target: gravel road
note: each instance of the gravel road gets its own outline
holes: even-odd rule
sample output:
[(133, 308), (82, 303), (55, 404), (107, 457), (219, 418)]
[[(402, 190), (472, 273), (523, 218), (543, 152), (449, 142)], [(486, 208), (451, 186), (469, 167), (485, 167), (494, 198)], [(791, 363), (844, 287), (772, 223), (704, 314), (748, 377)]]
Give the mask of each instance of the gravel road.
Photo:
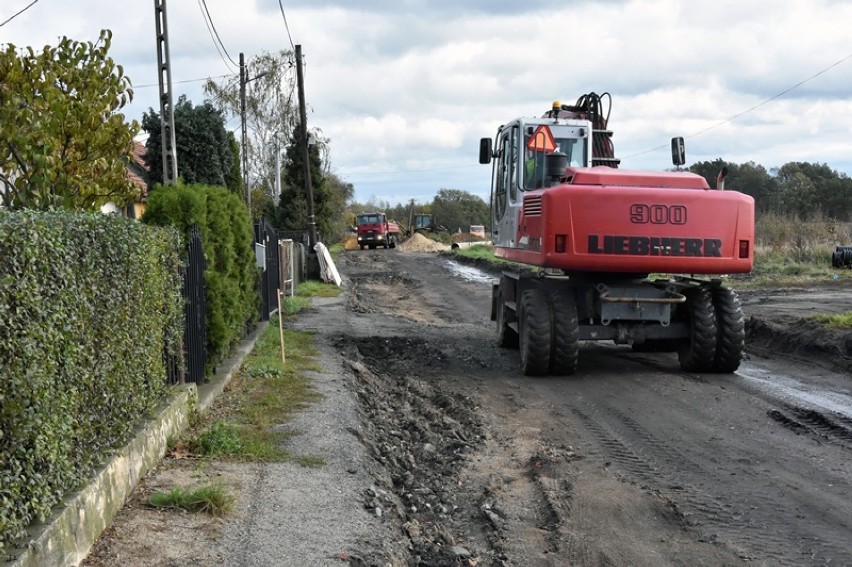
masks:
[(287, 449), (325, 458), (325, 467), (307, 468), (292, 464), (240, 465), (214, 462), (202, 472), (186, 466), (184, 476), (203, 474), (233, 485), (240, 493), (237, 513), (219, 522), (152, 511), (142, 504), (145, 492), (175, 477), (182, 465), (166, 464), (148, 478), (93, 553), (88, 564), (233, 565), (649, 565), (852, 565), (852, 403), (845, 335), (827, 334), (800, 322), (798, 314), (852, 309), (843, 289), (761, 291), (743, 294), (750, 336), (747, 359), (735, 375), (703, 375), (682, 372), (674, 355), (639, 353), (609, 344), (588, 343), (581, 351), (580, 371), (572, 377), (521, 377), (517, 351), (497, 348), (490, 319), (490, 275), (432, 254), (381, 250), (347, 252), (338, 263), (346, 292), (339, 299), (319, 301), (295, 325), (316, 333), (324, 371), (312, 377), (325, 398), (287, 426), (297, 432)]

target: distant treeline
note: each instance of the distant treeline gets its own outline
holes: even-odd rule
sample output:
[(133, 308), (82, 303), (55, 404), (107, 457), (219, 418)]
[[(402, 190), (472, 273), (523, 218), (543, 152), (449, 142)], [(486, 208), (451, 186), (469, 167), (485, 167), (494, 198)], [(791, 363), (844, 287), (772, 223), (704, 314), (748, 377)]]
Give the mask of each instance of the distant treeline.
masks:
[(806, 219), (815, 215), (843, 221), (852, 221), (852, 178), (831, 168), (826, 164), (791, 162), (768, 171), (764, 166), (751, 162), (735, 164), (717, 160), (694, 163), (688, 170), (706, 178), (711, 187), (715, 187), (716, 177), (722, 167), (727, 167), (728, 172), (725, 184), (726, 190), (734, 190), (753, 196), (757, 214), (769, 213)]

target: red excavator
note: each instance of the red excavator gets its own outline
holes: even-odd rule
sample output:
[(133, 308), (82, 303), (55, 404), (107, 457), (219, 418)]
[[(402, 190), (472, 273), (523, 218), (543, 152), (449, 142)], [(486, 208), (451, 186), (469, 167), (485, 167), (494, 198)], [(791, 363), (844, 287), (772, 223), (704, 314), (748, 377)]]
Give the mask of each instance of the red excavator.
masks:
[[(493, 288), (491, 319), (497, 322), (497, 339), (500, 346), (520, 348), (521, 371), (527, 375), (571, 375), (577, 370), (580, 340), (607, 340), (630, 345), (637, 351), (677, 351), (681, 368), (691, 372), (734, 372), (739, 366), (744, 352), (744, 321), (738, 294), (723, 285), (720, 275), (751, 272), (753, 264), (754, 232), (754, 202), (751, 196), (724, 189), (724, 170), (713, 190), (703, 177), (684, 171), (659, 172), (619, 170), (608, 125), (611, 96), (589, 93), (570, 106), (557, 102), (540, 118), (518, 118), (500, 127), (494, 140), (483, 138), (480, 145), (480, 164), (494, 163), (492, 181), (492, 236), (497, 257), (540, 268), (526, 272), (505, 271)], [(677, 167), (684, 164), (683, 138), (672, 139), (672, 160)]]

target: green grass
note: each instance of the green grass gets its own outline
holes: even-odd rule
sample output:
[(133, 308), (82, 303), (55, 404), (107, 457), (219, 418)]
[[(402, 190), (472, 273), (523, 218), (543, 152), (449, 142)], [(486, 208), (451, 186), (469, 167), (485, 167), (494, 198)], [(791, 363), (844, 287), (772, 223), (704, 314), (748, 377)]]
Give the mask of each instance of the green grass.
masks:
[(323, 464), (321, 459), (293, 455), (284, 449), (283, 444), (289, 434), (279, 426), (292, 418), (295, 413), (307, 407), (321, 397), (310, 385), (304, 373), (320, 370), (314, 359), (318, 352), (313, 343), (313, 334), (284, 329), (286, 363), (282, 363), (277, 318), (273, 318), (266, 330), (257, 341), (253, 350), (246, 358), (240, 371), (235, 375), (215, 411), (216, 419), (208, 420), (187, 443), (192, 452), (210, 458), (224, 458), (245, 461), (293, 461), (312, 466)]
[(311, 302), (309, 298), (296, 295), (292, 297), (283, 297), (281, 301), (281, 308), (283, 313), (288, 316), (294, 315), (300, 311), (310, 306)]
[(168, 492), (156, 492), (149, 497), (149, 504), (154, 507), (165, 508), (182, 509), (191, 512), (202, 512), (217, 516), (222, 516), (231, 510), (235, 498), (220, 485), (208, 485), (193, 489), (177, 487)]
[(845, 312), (834, 315), (828, 315), (824, 314), (816, 315), (812, 318), (828, 327), (827, 328), (839, 330), (847, 330), (852, 329), (852, 312)]
[(296, 289), (296, 293), (293, 297), (288, 296), (282, 297), (281, 309), (286, 316), (292, 316), (305, 309), (311, 305), (310, 297), (336, 297), (341, 293), (341, 289), (336, 285), (310, 280), (300, 284)]
[(485, 245), (472, 245), (472, 246), (455, 250), (454, 253), (465, 257), (483, 260), (496, 264), (505, 263), (503, 260), (495, 257), (493, 246)]
[(191, 442), (190, 447), (192, 451), (209, 457), (226, 456), (237, 454), (241, 451), (242, 443), (239, 434), (235, 425), (221, 420), (212, 423), (210, 427), (197, 435)]
[(296, 290), (296, 296), (311, 297), (336, 297), (340, 295), (341, 289), (337, 286), (333, 284), (325, 283), (313, 280), (309, 280), (299, 284)]

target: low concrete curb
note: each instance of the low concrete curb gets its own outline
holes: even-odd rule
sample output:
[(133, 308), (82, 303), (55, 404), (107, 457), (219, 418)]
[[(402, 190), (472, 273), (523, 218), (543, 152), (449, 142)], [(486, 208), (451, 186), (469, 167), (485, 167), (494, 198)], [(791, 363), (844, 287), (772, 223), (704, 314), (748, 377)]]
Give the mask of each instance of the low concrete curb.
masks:
[(36, 567), (77, 565), (86, 558), (98, 537), (110, 524), (141, 478), (162, 459), (166, 452), (169, 438), (177, 437), (188, 427), (193, 411), (205, 412), (222, 392), (268, 325), (265, 321), (237, 347), (235, 355), (219, 364), (216, 375), (198, 389), (194, 384), (176, 386), (169, 399), (152, 412), (149, 420), (139, 428), (134, 438), (109, 461), (81, 491), (66, 496), (55, 514), (43, 524), (34, 524), (28, 530), (33, 534), (26, 548), (20, 550), (8, 549), (9, 557), (4, 558), (3, 567)]
[(82, 490), (65, 498), (63, 507), (47, 523), (30, 528), (35, 532), (26, 549), (7, 565), (18, 567), (65, 566), (78, 564), (87, 556), (93, 544), (114, 518), (137, 483), (165, 454), (168, 438), (176, 435), (187, 427), (192, 409), (197, 404), (197, 391), (194, 385), (177, 387), (170, 399), (155, 410), (150, 421), (140, 428), (132, 440), (110, 460)]

